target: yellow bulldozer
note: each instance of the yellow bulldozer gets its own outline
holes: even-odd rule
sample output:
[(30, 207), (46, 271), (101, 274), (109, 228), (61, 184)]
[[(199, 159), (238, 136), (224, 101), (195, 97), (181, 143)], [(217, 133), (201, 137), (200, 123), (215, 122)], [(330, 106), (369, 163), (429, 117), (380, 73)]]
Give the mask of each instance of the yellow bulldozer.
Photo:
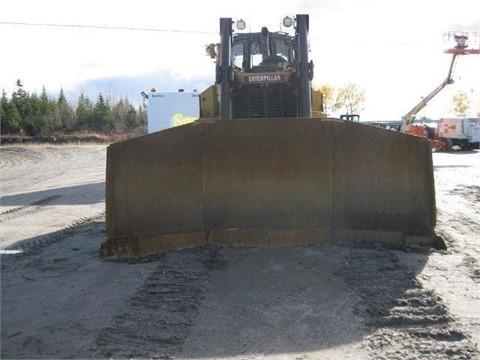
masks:
[(220, 244), (238, 247), (275, 247), (309, 245), (324, 243), (363, 245), (377, 242), (392, 246), (421, 245), (441, 248), (445, 245), (434, 232), (436, 217), (432, 154), (428, 140), (356, 122), (324, 117), (321, 93), (312, 90), (313, 62), (308, 59), (309, 15), (297, 15), (293, 18), (285, 18), (284, 26), (292, 25), (295, 31), (292, 35), (285, 32), (271, 32), (265, 27), (256, 33), (234, 32), (232, 18), (220, 18), (220, 42), (207, 48), (216, 62), (216, 83), (200, 94), (200, 118), (195, 122), (109, 145), (107, 151), (106, 196), (106, 227), (108, 239), (101, 245), (100, 254), (102, 258), (156, 254), (175, 249), (213, 244)]

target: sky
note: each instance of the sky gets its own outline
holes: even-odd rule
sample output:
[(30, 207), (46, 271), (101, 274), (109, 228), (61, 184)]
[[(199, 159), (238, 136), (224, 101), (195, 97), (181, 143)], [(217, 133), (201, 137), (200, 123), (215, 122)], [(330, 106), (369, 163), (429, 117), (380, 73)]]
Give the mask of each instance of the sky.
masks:
[[(309, 56), (315, 65), (314, 85), (343, 86), (352, 81), (365, 91), (367, 100), (360, 114), (362, 120), (398, 120), (446, 78), (452, 55), (443, 52), (453, 45), (444, 42), (444, 33), (451, 31), (480, 32), (480, 1), (472, 0), (441, 1), (435, 0), (281, 0), (273, 1), (243, 0), (239, 2), (220, 0), (186, 1), (134, 0), (23, 0), (19, 1), (3, 1), (0, 5), (0, 87), (9, 95), (16, 90), (17, 79), (21, 79), (26, 91), (40, 93), (43, 87), (53, 96), (58, 94), (61, 87), (72, 102), (83, 92), (95, 100), (99, 92), (114, 100), (126, 96), (133, 104), (141, 101), (141, 91), (148, 91), (153, 85), (160, 91), (203, 90), (214, 82), (214, 63), (205, 53), (205, 45), (219, 41), (219, 17), (230, 17), (234, 20), (243, 19), (251, 31), (258, 31), (265, 25), (272, 31), (280, 30), (281, 18), (298, 14), (310, 14), (309, 40), (311, 49)], [(480, 55), (465, 55), (458, 59), (454, 74), (454, 84), (449, 85), (417, 115), (435, 118), (451, 116), (451, 98), (457, 91), (464, 91), (480, 99)], [(475, 103), (471, 112), (478, 110)]]

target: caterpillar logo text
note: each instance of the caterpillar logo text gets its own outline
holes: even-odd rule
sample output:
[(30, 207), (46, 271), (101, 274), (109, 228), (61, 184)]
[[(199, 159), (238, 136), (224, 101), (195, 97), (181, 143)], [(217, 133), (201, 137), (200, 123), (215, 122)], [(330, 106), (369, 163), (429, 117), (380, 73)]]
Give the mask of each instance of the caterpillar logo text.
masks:
[(278, 82), (285, 81), (285, 77), (279, 74), (267, 74), (265, 75), (250, 75), (245, 77), (245, 82), (249, 83), (270, 82)]

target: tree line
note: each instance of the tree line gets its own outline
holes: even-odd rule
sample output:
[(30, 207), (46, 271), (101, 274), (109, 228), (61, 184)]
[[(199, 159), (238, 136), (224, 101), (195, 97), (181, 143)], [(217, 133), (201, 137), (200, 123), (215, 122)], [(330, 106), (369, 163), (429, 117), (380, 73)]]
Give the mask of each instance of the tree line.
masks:
[(125, 98), (115, 101), (108, 100), (101, 92), (94, 103), (84, 92), (78, 98), (75, 106), (68, 102), (62, 88), (57, 96), (49, 96), (44, 87), (40, 95), (36, 93), (29, 93), (19, 86), (9, 99), (3, 90), (0, 103), (1, 134), (33, 136), (42, 136), (63, 133), (78, 133), (125, 134), (132, 133), (139, 134), (146, 133), (147, 121), (147, 108), (145, 102), (136, 108)]
[[(126, 134), (138, 135), (147, 133), (147, 107), (145, 101), (136, 109), (125, 97), (113, 102), (100, 93), (94, 103), (84, 92), (78, 98), (74, 106), (68, 102), (62, 88), (56, 97), (49, 96), (43, 87), (41, 94), (26, 92), (19, 82), (18, 88), (9, 99), (3, 90), (0, 103), (1, 134), (36, 136), (42, 136), (63, 133), (77, 133)], [(363, 110), (363, 106), (366, 99), (365, 91), (356, 84), (350, 83), (342, 87), (336, 88), (327, 84), (315, 87), (323, 93), (324, 112), (328, 115), (343, 108), (348, 114), (357, 114)], [(471, 108), (472, 100), (468, 93), (460, 91), (452, 97), (452, 112), (458, 116), (465, 117)], [(478, 108), (480, 113), (480, 98)]]

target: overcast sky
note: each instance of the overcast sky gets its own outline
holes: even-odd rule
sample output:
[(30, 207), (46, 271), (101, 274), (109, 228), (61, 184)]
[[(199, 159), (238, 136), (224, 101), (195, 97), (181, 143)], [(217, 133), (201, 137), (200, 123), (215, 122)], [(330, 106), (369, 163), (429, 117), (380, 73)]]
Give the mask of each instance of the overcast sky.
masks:
[[(361, 114), (363, 119), (398, 119), (446, 78), (451, 56), (443, 52), (450, 45), (443, 42), (443, 33), (450, 31), (480, 32), (480, 0), (457, 0), (453, 2), (433, 0), (360, 0), (272, 1), (244, 0), (240, 2), (205, 0), (201, 1), (121, 0), (23, 0), (19, 1), (4, 1), (0, 8), (0, 36), (2, 48), (0, 60), (0, 87), (10, 95), (15, 89), (16, 80), (21, 78), (27, 91), (39, 93), (44, 85), (51, 94), (58, 94), (61, 87), (74, 98), (82, 92), (100, 91), (118, 96), (127, 96), (132, 102), (139, 101), (141, 91), (155, 86), (162, 91), (174, 91), (180, 88), (202, 90), (214, 81), (214, 66), (210, 58), (204, 55), (205, 44), (219, 41), (219, 17), (243, 18), (251, 31), (259, 31), (264, 24), (272, 31), (280, 30), (281, 18), (301, 13), (310, 14), (310, 57), (315, 63), (314, 85), (329, 84), (337, 87), (353, 81), (366, 91), (367, 103)], [(460, 89), (480, 97), (480, 54), (460, 57), (455, 70), (454, 84), (450, 85), (419, 114), (435, 118), (448, 115), (452, 95)], [(81, 27), (41, 26), (32, 24), (59, 25), (81, 25)], [(156, 31), (127, 30), (119, 28), (152, 29)]]

